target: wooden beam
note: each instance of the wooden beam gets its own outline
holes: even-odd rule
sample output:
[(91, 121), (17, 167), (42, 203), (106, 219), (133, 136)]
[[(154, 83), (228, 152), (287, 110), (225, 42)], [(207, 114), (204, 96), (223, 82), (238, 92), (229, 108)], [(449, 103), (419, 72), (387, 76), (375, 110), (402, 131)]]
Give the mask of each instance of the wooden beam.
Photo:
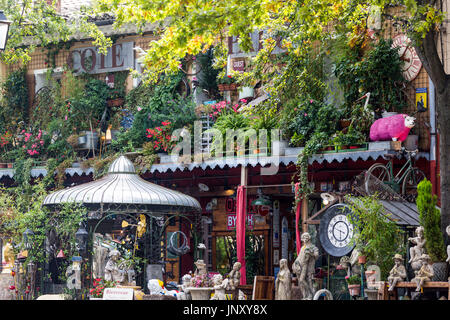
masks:
[(302, 232), (307, 232), (308, 230), (308, 222), (307, 224), (308, 216), (308, 201), (307, 199), (303, 199), (301, 209), (301, 220), (303, 221), (302, 224)]

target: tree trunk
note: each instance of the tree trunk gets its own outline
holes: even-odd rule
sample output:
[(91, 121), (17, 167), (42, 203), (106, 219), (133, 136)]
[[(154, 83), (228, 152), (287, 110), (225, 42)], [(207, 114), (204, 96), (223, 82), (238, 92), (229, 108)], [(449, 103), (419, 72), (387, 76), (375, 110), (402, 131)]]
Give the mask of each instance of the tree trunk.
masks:
[(439, 144), (440, 187), (441, 203), (441, 229), (444, 236), (446, 226), (450, 225), (450, 165), (449, 161), (450, 141), (450, 77), (446, 74), (440, 57), (438, 52), (436, 43), (440, 36), (435, 32), (435, 28), (432, 28), (423, 39), (421, 45), (415, 47), (416, 51), (420, 58), (424, 67), (434, 84), (436, 89), (436, 116), (440, 143)]
[(442, 92), (436, 91), (436, 100), (437, 117), (439, 137), (439, 153), (440, 175), (440, 185), (441, 207), (441, 229), (444, 236), (446, 226), (450, 225), (450, 165), (449, 161), (450, 141), (450, 89), (448, 81), (447, 79), (444, 90)]

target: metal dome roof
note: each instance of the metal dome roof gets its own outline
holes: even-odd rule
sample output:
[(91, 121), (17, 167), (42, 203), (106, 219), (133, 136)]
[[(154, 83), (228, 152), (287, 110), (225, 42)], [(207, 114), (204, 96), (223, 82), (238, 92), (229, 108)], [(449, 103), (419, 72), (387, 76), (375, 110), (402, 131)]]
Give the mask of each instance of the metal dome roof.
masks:
[(98, 180), (79, 185), (54, 192), (48, 195), (44, 200), (43, 206), (53, 206), (71, 202), (78, 202), (83, 204), (93, 210), (108, 211), (120, 210), (157, 212), (162, 213), (168, 213), (172, 211), (192, 211), (202, 210), (199, 202), (194, 198), (179, 192), (149, 182), (139, 177), (136, 172), (133, 164), (129, 159), (124, 156), (119, 156), (110, 166), (107, 175)]

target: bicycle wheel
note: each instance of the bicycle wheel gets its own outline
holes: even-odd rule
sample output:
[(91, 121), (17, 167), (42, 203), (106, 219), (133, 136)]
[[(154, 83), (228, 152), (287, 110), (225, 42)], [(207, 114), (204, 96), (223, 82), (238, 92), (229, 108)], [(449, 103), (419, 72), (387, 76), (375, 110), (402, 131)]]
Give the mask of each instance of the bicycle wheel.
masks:
[(420, 169), (416, 168), (411, 168), (413, 169), (409, 169), (405, 176), (403, 180), (402, 187), (402, 194), (404, 198), (410, 201), (415, 201), (415, 200), (417, 196), (417, 186), (420, 182), (421, 181), (426, 178), (425, 174)]
[(367, 171), (365, 178), (365, 189), (368, 194), (371, 195), (375, 194), (375, 192), (380, 191), (381, 188), (379, 186), (380, 182), (387, 182), (391, 181), (391, 176), (389, 171), (386, 166), (380, 163), (376, 163), (370, 167)]

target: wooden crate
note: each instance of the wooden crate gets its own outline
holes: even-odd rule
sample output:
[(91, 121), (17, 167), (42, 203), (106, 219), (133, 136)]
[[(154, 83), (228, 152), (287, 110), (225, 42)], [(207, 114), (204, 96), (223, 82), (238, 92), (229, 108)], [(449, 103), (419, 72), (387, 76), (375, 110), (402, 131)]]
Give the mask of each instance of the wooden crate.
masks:
[(275, 290), (275, 277), (271, 276), (255, 276), (254, 281), (253, 287), (252, 300), (274, 300)]

